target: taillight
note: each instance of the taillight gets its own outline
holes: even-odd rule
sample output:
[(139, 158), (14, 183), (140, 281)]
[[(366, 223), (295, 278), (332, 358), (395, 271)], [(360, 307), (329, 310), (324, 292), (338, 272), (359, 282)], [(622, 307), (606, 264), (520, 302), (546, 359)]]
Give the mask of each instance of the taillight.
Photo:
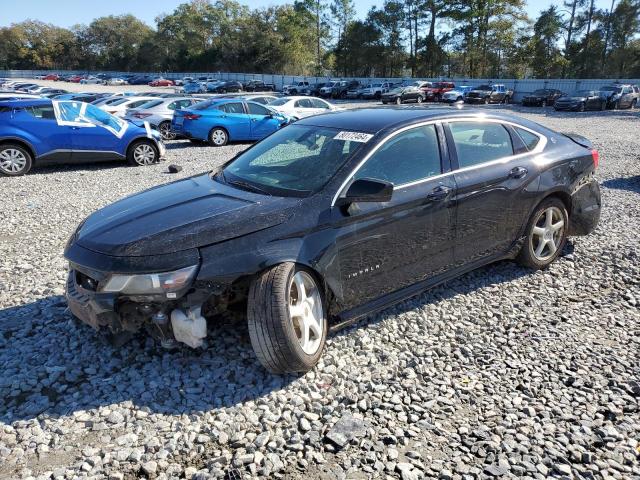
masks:
[(195, 120), (201, 117), (201, 115), (195, 114), (185, 114), (184, 117), (185, 119), (190, 120)]
[(597, 169), (599, 165), (599, 153), (596, 149), (592, 149), (591, 152), (594, 164), (594, 168), (596, 168)]

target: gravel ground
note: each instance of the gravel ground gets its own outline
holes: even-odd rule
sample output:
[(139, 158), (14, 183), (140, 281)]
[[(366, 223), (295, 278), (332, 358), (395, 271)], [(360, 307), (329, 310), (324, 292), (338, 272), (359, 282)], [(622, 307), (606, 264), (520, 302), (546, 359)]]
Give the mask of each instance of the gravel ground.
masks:
[[(0, 478), (220, 478), (233, 472), (252, 477), (304, 479), (431, 478), (468, 480), (478, 478), (640, 478), (640, 131), (637, 111), (565, 114), (513, 107), (517, 113), (561, 131), (574, 131), (592, 139), (600, 151), (604, 207), (601, 223), (594, 235), (571, 239), (563, 256), (546, 271), (533, 273), (506, 261), (470, 273), (331, 336), (321, 363), (307, 375), (279, 377), (266, 373), (254, 358), (245, 324), (216, 326), (206, 350), (163, 351), (142, 337), (120, 348), (111, 347), (88, 327), (76, 324), (65, 308), (63, 290), (67, 267), (61, 255), (66, 241), (82, 217), (125, 195), (209, 169), (247, 146), (196, 147), (185, 141), (170, 142), (166, 163), (142, 169), (110, 164), (39, 168), (24, 178), (0, 178), (0, 372)], [(177, 175), (165, 173), (169, 162), (185, 168)]]

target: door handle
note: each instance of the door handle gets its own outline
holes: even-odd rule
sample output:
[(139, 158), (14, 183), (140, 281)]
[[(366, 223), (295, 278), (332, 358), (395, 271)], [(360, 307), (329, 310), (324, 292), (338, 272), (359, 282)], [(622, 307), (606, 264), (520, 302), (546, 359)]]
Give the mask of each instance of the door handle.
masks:
[(427, 199), (436, 201), (445, 199), (449, 194), (451, 192), (451, 188), (444, 185), (439, 185), (441, 186), (436, 187), (427, 195)]
[(519, 179), (524, 177), (528, 174), (528, 170), (526, 168), (522, 167), (516, 167), (511, 170), (510, 169), (509, 176), (510, 178)]

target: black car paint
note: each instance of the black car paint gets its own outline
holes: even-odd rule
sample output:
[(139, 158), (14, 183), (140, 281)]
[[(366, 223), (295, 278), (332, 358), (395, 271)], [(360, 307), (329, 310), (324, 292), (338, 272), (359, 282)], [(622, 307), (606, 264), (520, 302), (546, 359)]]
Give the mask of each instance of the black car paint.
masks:
[(603, 110), (606, 108), (607, 102), (606, 98), (600, 95), (595, 91), (591, 91), (591, 93), (584, 95), (565, 95), (555, 100), (554, 107), (555, 110), (571, 110), (575, 111), (586, 110)]
[(543, 105), (553, 106), (556, 100), (565, 94), (559, 90), (555, 89), (543, 89), (541, 90), (535, 91), (528, 95), (525, 95), (522, 99), (522, 105), (525, 106), (545, 106)]
[[(373, 137), (347, 161), (321, 191), (306, 197), (273, 197), (234, 188), (206, 173), (134, 195), (89, 216), (70, 240), (64, 252), (71, 265), (68, 298), (75, 314), (94, 326), (113, 324), (119, 300), (110, 295), (82, 289), (75, 276), (80, 272), (99, 281), (108, 273), (147, 273), (177, 269), (199, 263), (198, 275), (190, 293), (173, 301), (152, 296), (136, 299), (159, 304), (189, 305), (210, 294), (217, 298), (269, 267), (284, 262), (295, 262), (314, 270), (324, 286), (334, 326), (342, 325), (489, 262), (514, 257), (522, 241), (526, 224), (537, 204), (551, 194), (563, 199), (569, 211), (573, 234), (588, 234), (598, 223), (601, 202), (598, 185), (593, 178), (594, 165), (590, 149), (580, 142), (523, 119), (500, 114), (449, 109), (395, 108), (387, 109), (364, 109), (323, 115), (300, 120), (300, 124), (372, 133)], [(349, 175), (376, 146), (394, 131), (423, 122), (435, 122), (440, 143), (443, 174), (395, 191), (388, 203), (356, 203), (349, 206), (333, 202), (344, 189)], [(459, 170), (446, 121), (457, 118), (472, 118), (515, 123), (538, 132), (549, 140), (543, 153), (530, 153), (515, 141), (516, 153), (511, 159)], [(527, 171), (525, 176), (513, 175), (516, 166)]]

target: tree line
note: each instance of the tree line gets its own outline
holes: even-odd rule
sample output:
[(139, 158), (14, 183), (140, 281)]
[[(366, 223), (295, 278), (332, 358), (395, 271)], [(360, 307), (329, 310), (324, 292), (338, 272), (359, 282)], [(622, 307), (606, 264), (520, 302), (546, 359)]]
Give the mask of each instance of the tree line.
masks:
[(400, 76), (489, 78), (640, 78), (640, 0), (613, 0), (609, 9), (594, 8), (594, 0), (568, 0), (543, 10), (536, 19), (530, 19), (525, 12), (523, 0), (388, 0), (370, 9), (364, 18), (356, 18), (353, 0), (296, 0), (290, 4), (252, 9), (233, 0), (194, 0), (178, 5), (173, 12), (158, 16), (154, 28), (131, 15), (108, 16), (95, 19), (89, 24), (66, 28), (31, 20), (0, 28), (0, 69), (242, 72), (296, 75), (319, 75), (394, 77)]

